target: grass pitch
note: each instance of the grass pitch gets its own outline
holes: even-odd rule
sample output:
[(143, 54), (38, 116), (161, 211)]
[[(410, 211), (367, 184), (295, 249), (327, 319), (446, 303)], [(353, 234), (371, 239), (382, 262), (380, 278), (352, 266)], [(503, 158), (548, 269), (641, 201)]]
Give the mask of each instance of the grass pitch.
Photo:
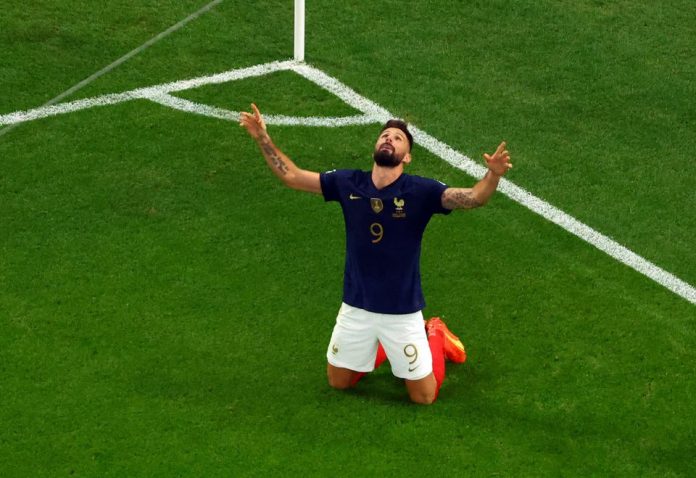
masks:
[[(428, 408), (409, 405), (403, 387), (384, 366), (351, 393), (332, 392), (324, 381), (324, 354), (340, 299), (344, 243), (340, 209), (318, 197), (285, 190), (265, 168), (256, 147), (236, 125), (136, 101), (23, 124), (0, 138), (0, 464), (3, 476), (378, 476), (437, 474), (529, 476), (689, 476), (694, 474), (696, 325), (694, 306), (499, 194), (484, 209), (435, 218), (426, 233), (422, 263), (428, 315), (442, 315), (466, 343), (470, 358), (464, 366), (450, 366), (438, 403)], [(327, 2), (308, 2), (307, 61), (473, 158), (507, 139), (516, 166), (508, 178), (694, 285), (696, 281), (693, 163), (694, 137), (694, 13), (688, 2), (442, 2)], [(46, 1), (2, 9), (0, 66), (0, 114), (39, 106), (204, 5), (196, 2), (158, 2), (156, 8), (111, 1), (97, 12), (89, 2)], [(292, 44), (292, 1), (225, 2), (69, 98), (111, 93), (287, 58)], [(286, 73), (186, 92), (187, 98), (237, 110), (256, 100), (266, 113), (348, 115), (349, 108), (307, 82)], [(272, 127), (272, 138), (291, 158), (309, 170), (369, 166), (376, 126), (336, 128)], [(466, 187), (474, 181), (417, 146), (410, 172)]]

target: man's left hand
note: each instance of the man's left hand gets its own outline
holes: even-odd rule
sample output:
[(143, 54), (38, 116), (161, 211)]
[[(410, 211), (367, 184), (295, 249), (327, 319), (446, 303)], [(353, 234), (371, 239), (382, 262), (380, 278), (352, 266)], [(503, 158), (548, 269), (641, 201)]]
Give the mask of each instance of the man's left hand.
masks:
[(512, 166), (509, 153), (506, 149), (506, 143), (502, 141), (493, 155), (485, 154), (483, 156), (487, 164), (488, 169), (494, 174), (498, 176), (503, 176)]

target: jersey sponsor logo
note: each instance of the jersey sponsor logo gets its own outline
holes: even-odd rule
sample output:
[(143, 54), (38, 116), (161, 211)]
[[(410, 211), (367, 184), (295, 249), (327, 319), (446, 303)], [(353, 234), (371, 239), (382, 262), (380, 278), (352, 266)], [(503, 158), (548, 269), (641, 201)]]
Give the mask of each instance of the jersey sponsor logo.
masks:
[(404, 210), (405, 203), (405, 199), (398, 199), (396, 196), (394, 199), (395, 211), (392, 215), (392, 217), (397, 218), (405, 218), (406, 214)]
[(420, 365), (421, 364), (419, 364), (412, 368), (410, 366), (408, 369), (409, 372), (412, 372), (416, 370)]
[(332, 354), (335, 355), (337, 354), (339, 350), (337, 345), (335, 343), (332, 347)]
[(361, 196), (358, 196), (351, 193), (349, 196), (350, 201), (351, 200), (354, 200), (361, 199)]
[(378, 198), (371, 198), (370, 201), (371, 206), (374, 212), (378, 214), (382, 211), (384, 206), (383, 205), (382, 200)]

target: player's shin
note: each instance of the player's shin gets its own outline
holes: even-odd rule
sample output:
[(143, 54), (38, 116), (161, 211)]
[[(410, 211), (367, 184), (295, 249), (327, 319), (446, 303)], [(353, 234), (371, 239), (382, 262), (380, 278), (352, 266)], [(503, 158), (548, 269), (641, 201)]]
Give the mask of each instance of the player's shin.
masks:
[(443, 335), (434, 333), (428, 335), (428, 341), (431, 352), (433, 373), (436, 381), (436, 388), (435, 397), (437, 398), (441, 386), (445, 378), (445, 362), (444, 339)]

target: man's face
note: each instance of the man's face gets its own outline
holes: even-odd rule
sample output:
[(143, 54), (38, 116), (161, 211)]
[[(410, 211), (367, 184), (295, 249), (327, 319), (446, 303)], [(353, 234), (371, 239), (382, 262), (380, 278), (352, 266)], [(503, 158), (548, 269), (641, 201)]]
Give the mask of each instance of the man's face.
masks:
[(380, 166), (388, 167), (392, 168), (396, 167), (403, 162), (410, 163), (409, 143), (408, 139), (404, 133), (398, 128), (386, 128), (380, 135), (377, 140), (373, 156), (374, 161)]

